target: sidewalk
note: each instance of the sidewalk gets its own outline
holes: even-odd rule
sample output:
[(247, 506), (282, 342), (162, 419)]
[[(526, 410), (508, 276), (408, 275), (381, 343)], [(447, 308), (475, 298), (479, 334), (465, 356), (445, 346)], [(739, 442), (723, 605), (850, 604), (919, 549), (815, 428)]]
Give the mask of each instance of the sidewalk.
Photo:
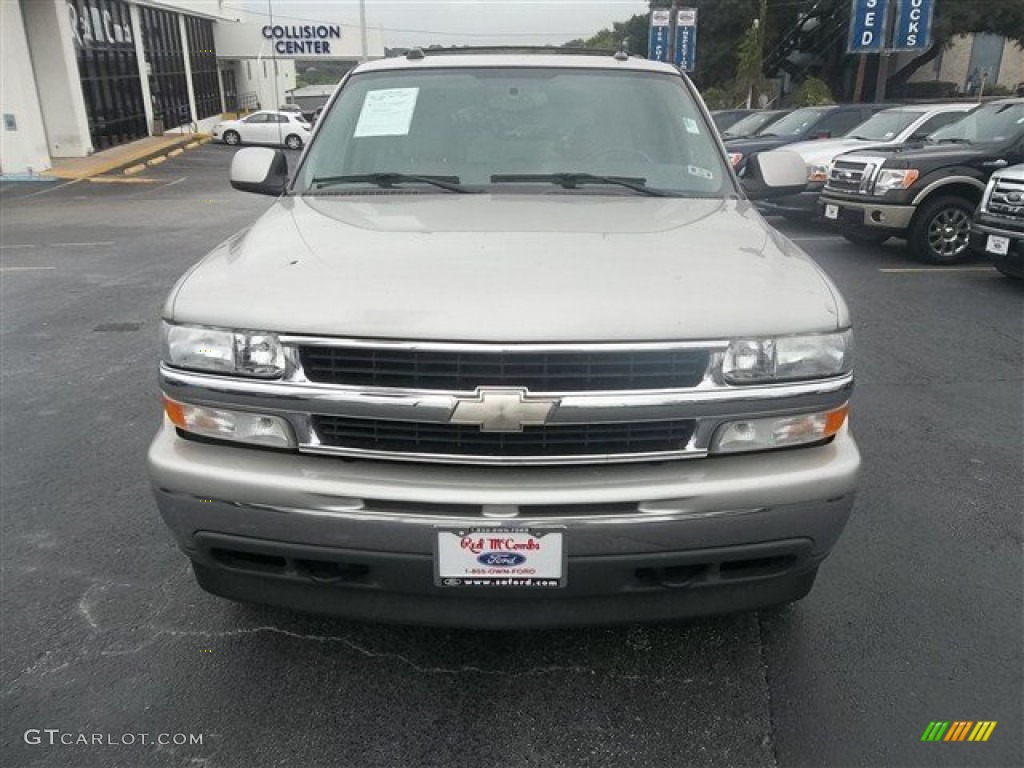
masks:
[(83, 180), (138, 165), (174, 150), (209, 140), (207, 134), (165, 134), (164, 136), (144, 138), (81, 158), (56, 158), (52, 168), (40, 175), (68, 180)]

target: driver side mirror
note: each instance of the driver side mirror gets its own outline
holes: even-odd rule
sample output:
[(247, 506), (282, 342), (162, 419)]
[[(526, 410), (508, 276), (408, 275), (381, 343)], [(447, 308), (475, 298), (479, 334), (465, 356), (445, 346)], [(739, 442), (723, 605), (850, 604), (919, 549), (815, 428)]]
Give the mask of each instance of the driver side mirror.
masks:
[(806, 165), (799, 154), (785, 150), (774, 150), (753, 155), (748, 161), (745, 174), (741, 181), (743, 188), (751, 200), (761, 200), (798, 194), (806, 189), (808, 173)]
[(244, 148), (237, 151), (232, 160), (230, 171), (230, 183), (233, 188), (241, 191), (274, 196), (283, 194), (288, 181), (288, 166), (287, 159), (283, 151), (266, 148)]

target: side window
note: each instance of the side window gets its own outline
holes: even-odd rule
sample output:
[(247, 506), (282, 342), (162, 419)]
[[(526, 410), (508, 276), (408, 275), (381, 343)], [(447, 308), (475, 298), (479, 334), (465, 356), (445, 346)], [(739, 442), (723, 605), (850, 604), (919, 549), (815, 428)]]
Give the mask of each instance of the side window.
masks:
[(262, 124), (267, 122), (268, 115), (265, 113), (257, 113), (245, 119), (244, 122), (248, 124)]
[(909, 140), (914, 141), (921, 140), (942, 127), (961, 119), (967, 112), (947, 112), (935, 115), (929, 118), (916, 129)]
[(268, 115), (269, 118), (268, 122), (279, 123), (288, 123), (289, 121), (288, 116), (281, 114), (276, 114), (274, 115)]
[(859, 110), (847, 110), (835, 112), (824, 117), (819, 122), (811, 131), (811, 136), (826, 137), (836, 137), (843, 136), (866, 119)]

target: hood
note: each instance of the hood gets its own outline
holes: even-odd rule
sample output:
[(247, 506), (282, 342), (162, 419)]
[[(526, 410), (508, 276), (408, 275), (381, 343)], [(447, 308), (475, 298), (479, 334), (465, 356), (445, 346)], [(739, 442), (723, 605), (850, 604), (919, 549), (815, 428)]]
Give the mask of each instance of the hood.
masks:
[(790, 144), (785, 146), (785, 150), (798, 153), (808, 166), (831, 161), (836, 155), (850, 151), (874, 146), (873, 142), (864, 139), (842, 138), (803, 141)]
[[(957, 165), (969, 163), (989, 157), (1000, 157), (1004, 152), (1004, 146), (998, 143), (956, 144), (929, 144), (913, 143), (903, 145), (874, 147), (869, 151), (872, 158), (883, 158), (887, 168), (912, 168), (918, 166), (930, 168), (942, 165)], [(853, 152), (846, 156), (859, 158), (860, 152)]]
[(756, 137), (745, 139), (739, 139), (726, 141), (725, 144), (727, 151), (741, 153), (746, 157), (754, 153), (761, 152), (787, 145), (794, 142), (794, 137), (786, 137), (778, 136), (776, 137)]
[(247, 329), (353, 337), (494, 342), (688, 340), (835, 330), (848, 324), (845, 305), (816, 265), (792, 243), (768, 227), (748, 202), (554, 193), (525, 195), (395, 194), (282, 198), (252, 227), (219, 246), (182, 279), (169, 298), (164, 314), (173, 321)]

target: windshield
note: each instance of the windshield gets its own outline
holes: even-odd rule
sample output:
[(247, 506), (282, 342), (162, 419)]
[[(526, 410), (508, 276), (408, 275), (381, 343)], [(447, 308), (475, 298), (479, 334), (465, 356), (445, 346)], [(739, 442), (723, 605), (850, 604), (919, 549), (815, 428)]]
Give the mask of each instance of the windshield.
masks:
[(776, 111), (771, 111), (767, 112), (758, 112), (747, 116), (737, 122), (725, 131), (724, 135), (728, 137), (743, 137), (755, 135), (759, 131), (766, 126), (778, 120), (783, 113)]
[(901, 110), (887, 110), (877, 113), (864, 122), (852, 129), (847, 135), (853, 138), (877, 141), (887, 141), (894, 138), (925, 114), (923, 111)]
[[(505, 192), (511, 184), (542, 184), (542, 179), (508, 179), (518, 175), (590, 174), (594, 176), (624, 177), (647, 186), (686, 196), (715, 197), (736, 193), (712, 130), (679, 76), (582, 69), (462, 68), (370, 73), (352, 76), (324, 117), (296, 180), (296, 192), (340, 194), (379, 184), (381, 175), (404, 188), (438, 191), (408, 177), (443, 177), (446, 182), (489, 191), (499, 183)], [(572, 186), (574, 193), (637, 194), (622, 185), (590, 183)]]
[(804, 108), (796, 110), (762, 131), (761, 135), (792, 136), (800, 136), (825, 113), (824, 109)]
[(939, 142), (944, 141), (989, 142), (1009, 141), (1024, 135), (1024, 103), (1012, 103), (1008, 104), (989, 104), (975, 110), (962, 119), (931, 134), (929, 141)]

